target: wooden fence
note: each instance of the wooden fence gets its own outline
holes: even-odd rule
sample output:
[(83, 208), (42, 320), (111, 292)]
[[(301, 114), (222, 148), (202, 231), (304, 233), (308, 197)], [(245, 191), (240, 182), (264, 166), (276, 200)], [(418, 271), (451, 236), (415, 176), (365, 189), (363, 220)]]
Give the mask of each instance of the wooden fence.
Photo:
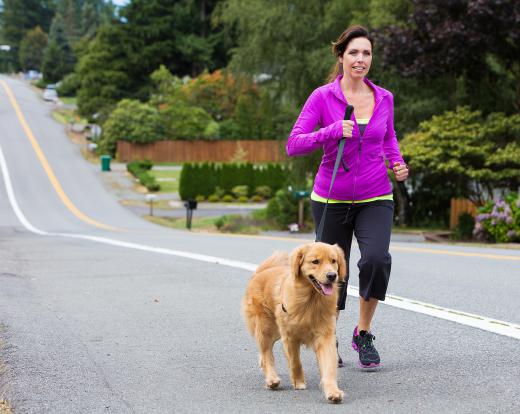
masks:
[(471, 214), (474, 218), (477, 214), (477, 208), (474, 203), (467, 199), (459, 199), (451, 198), (450, 219), (450, 229), (453, 229), (457, 226), (459, 217), (463, 213), (467, 213)]
[(124, 141), (117, 141), (117, 159), (123, 162), (148, 159), (154, 162), (229, 162), (236, 161), (257, 163), (262, 162), (281, 162), (286, 160), (285, 141), (275, 140), (249, 140), (219, 141), (177, 141), (159, 141), (149, 144), (137, 144)]

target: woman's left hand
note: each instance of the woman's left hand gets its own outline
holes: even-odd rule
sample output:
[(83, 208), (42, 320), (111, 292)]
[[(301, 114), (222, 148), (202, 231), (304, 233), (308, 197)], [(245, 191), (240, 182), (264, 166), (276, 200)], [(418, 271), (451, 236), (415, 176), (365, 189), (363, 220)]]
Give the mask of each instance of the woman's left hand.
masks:
[(402, 165), (398, 162), (393, 163), (393, 170), (396, 181), (405, 181), (408, 177), (408, 167), (406, 164)]

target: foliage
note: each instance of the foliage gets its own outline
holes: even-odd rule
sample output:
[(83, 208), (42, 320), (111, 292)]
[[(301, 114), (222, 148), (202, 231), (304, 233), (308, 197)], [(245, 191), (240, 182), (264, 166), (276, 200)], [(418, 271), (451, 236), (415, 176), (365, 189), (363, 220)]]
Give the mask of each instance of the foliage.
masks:
[(64, 77), (60, 83), (57, 89), (59, 96), (67, 97), (71, 97), (76, 95), (81, 83), (80, 79), (76, 72), (72, 72)]
[(477, 214), (475, 226), (473, 233), (478, 239), (485, 241), (498, 242), (500, 243), (520, 241), (520, 199), (518, 193), (511, 193), (503, 199), (500, 199), (495, 202), (491, 201), (477, 211), (481, 214)]
[[(11, 51), (12, 55), (18, 58), (20, 43), (28, 31), (33, 29), (37, 26), (40, 26), (44, 32), (48, 32), (54, 12), (54, 0), (3, 0), (3, 10), (1, 14), (1, 36), (3, 41), (11, 46)], [(18, 70), (18, 59), (15, 60)]]
[[(479, 96), (477, 108), (486, 111), (485, 103), (505, 101), (509, 108), (514, 101), (517, 111), (520, 107), (520, 89), (517, 85), (520, 80), (520, 29), (518, 23), (520, 19), (520, 2), (513, 0), (507, 0), (498, 2), (494, 0), (454, 1), (433, 2), (428, 0), (413, 0), (413, 12), (405, 25), (395, 25), (380, 31), (377, 39), (382, 45), (383, 60), (386, 64), (396, 66), (402, 75), (423, 78), (448, 74), (453, 78), (463, 82), (468, 96)], [(516, 91), (516, 96), (506, 92)], [(474, 102), (474, 99), (468, 99), (467, 103)], [(506, 91), (505, 97), (501, 92)]]
[[(188, 139), (192, 140), (204, 138), (208, 127), (213, 118), (201, 107), (191, 106), (182, 101), (179, 101), (175, 104), (169, 105), (162, 107), (159, 111), (162, 123), (165, 127), (165, 136), (171, 139)], [(208, 130), (208, 135), (211, 135), (212, 130)]]
[(465, 212), (459, 215), (458, 219), (458, 223), (451, 237), (457, 240), (467, 240), (471, 239), (473, 235), (473, 231), (475, 224), (475, 220), (470, 213)]
[[(269, 200), (266, 210), (266, 214), (269, 219), (273, 220), (280, 229), (286, 230), (289, 224), (298, 222), (298, 200), (291, 192), (285, 189), (281, 189), (276, 192), (274, 197)], [(313, 227), (312, 217), (310, 213), (310, 203), (308, 199), (304, 199), (304, 215), (305, 225), (309, 227)]]
[(141, 161), (134, 161), (127, 164), (127, 170), (138, 179), (140, 183), (146, 187), (150, 191), (156, 192), (160, 190), (160, 186), (157, 182), (154, 176), (152, 176), (149, 172), (153, 166), (152, 162), (148, 160)]
[(155, 141), (163, 137), (164, 132), (161, 127), (160, 116), (157, 110), (150, 105), (139, 102), (135, 100), (123, 99), (111, 114), (105, 123), (99, 145), (100, 151), (114, 155), (116, 148), (116, 144), (118, 140), (123, 140), (136, 143), (147, 143)]
[[(237, 191), (242, 195), (249, 197), (253, 195), (253, 190), (261, 186), (265, 186), (269, 187), (271, 194), (280, 188), (285, 184), (286, 173), (284, 168), (279, 164), (256, 165), (249, 163), (218, 164), (210, 163), (184, 163), (180, 177), (179, 192), (182, 199), (194, 198), (197, 194), (214, 199), (222, 199), (226, 195), (230, 195)], [(265, 195), (268, 190), (263, 189)], [(239, 189), (235, 188), (238, 186), (242, 187)]]
[(506, 116), (500, 113), (493, 113), (484, 119), (479, 111), (471, 111), (466, 106), (453, 111), (449, 111), (420, 124), (419, 131), (405, 136), (401, 143), (401, 149), (411, 168), (414, 173), (442, 177), (445, 186), (451, 186), (453, 190), (452, 196), (466, 196), (476, 203), (480, 203), (492, 194), (493, 188), (500, 187), (515, 189), (520, 185), (520, 115)]
[(56, 82), (63, 78), (65, 75), (73, 71), (74, 66), (76, 59), (65, 33), (64, 21), (60, 14), (57, 14), (54, 18), (51, 26), (49, 38), (49, 45), (44, 53), (42, 68), (43, 78), (51, 82)]
[(127, 72), (128, 61), (126, 48), (122, 46), (125, 42), (124, 32), (120, 30), (118, 24), (101, 28), (80, 58), (77, 68), (77, 72), (81, 80), (81, 87), (78, 93), (78, 107), (80, 114), (91, 119), (97, 112), (99, 121), (104, 122), (119, 100), (128, 97), (133, 86), (133, 81), (129, 76)]
[(36, 70), (40, 71), (43, 59), (43, 52), (47, 45), (48, 40), (46, 33), (42, 30), (40, 26), (36, 26), (35, 28), (27, 32), (20, 44), (19, 57), (20, 65), (23, 71)]

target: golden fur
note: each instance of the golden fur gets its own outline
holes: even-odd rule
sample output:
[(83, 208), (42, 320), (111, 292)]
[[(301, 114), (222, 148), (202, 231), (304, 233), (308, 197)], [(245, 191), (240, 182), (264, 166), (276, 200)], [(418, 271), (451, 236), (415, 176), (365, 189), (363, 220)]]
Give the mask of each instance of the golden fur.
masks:
[[(300, 348), (302, 344), (313, 348), (317, 357), (321, 375), (321, 382), (326, 398), (332, 402), (341, 402), (344, 394), (337, 386), (337, 360), (335, 326), (336, 322), (336, 306), (338, 295), (338, 282), (345, 279), (347, 270), (343, 251), (338, 246), (318, 242), (304, 245), (295, 249), (289, 257), (287, 253), (275, 253), (258, 267), (249, 283), (242, 304), (242, 310), (248, 328), (252, 336), (256, 339), (260, 354), (260, 365), (264, 373), (267, 387), (273, 389), (278, 387), (280, 380), (274, 368), (274, 356), (272, 350), (274, 343), (281, 338), (288, 362), (292, 384), (295, 389), (306, 389), (305, 381), (300, 359)], [(338, 275), (332, 284), (327, 276)]]

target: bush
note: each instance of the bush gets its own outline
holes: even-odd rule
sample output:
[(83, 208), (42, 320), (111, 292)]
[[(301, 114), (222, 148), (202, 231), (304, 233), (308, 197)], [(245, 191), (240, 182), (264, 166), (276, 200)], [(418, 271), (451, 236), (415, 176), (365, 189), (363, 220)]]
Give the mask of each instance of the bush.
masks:
[(260, 202), (264, 200), (264, 198), (259, 195), (255, 195), (251, 197), (251, 201), (256, 202)]
[(209, 134), (213, 138), (211, 134), (215, 132), (214, 126), (210, 126), (212, 119), (210, 115), (202, 108), (194, 106), (190, 106), (182, 101), (177, 102), (166, 106), (160, 110), (161, 118), (165, 126), (165, 134), (168, 139), (182, 139), (193, 140), (205, 137), (205, 134)]
[(179, 192), (182, 199), (193, 198), (197, 195), (203, 195), (208, 197), (212, 194), (219, 194), (220, 198), (226, 194), (231, 194), (236, 186), (247, 187), (247, 192), (242, 191), (241, 195), (253, 196), (252, 189), (263, 187), (260, 192), (265, 195), (270, 194), (284, 186), (287, 175), (286, 170), (283, 166), (275, 164), (259, 165), (254, 165), (250, 163), (228, 163), (222, 164), (206, 163), (202, 164), (190, 163), (185, 163), (180, 175)]
[(235, 201), (235, 198), (231, 195), (227, 194), (222, 197), (222, 201), (227, 202), (231, 202)]
[[(280, 229), (286, 229), (289, 224), (294, 223), (298, 221), (298, 200), (287, 190), (283, 189), (276, 192), (274, 197), (268, 202), (266, 214), (268, 218), (273, 220)], [(313, 226), (312, 217), (310, 213), (310, 204), (308, 200), (305, 200), (304, 209), (304, 224), (309, 227)]]
[(99, 145), (99, 151), (110, 154), (114, 156), (116, 148), (116, 144), (118, 140), (123, 140), (136, 143), (150, 143), (164, 138), (164, 128), (158, 111), (150, 105), (134, 100), (124, 99), (118, 103), (117, 107), (112, 112), (105, 123)]
[(501, 199), (495, 202), (490, 202), (479, 209), (479, 213), (475, 219), (476, 223), (473, 232), (474, 236), (480, 240), (503, 243), (520, 241), (520, 199), (518, 193), (512, 193), (505, 197), (505, 199)]
[(242, 197), (246, 197), (247, 200), (248, 190), (248, 186), (246, 185), (241, 185), (233, 187), (231, 191), (236, 198)]
[(237, 201), (242, 203), (249, 202), (249, 198), (247, 196), (243, 195), (237, 198)]
[(81, 85), (80, 77), (77, 73), (73, 72), (65, 76), (58, 86), (57, 91), (59, 96), (63, 96), (68, 97), (75, 96)]
[(216, 194), (213, 194), (209, 196), (208, 199), (209, 202), (218, 202), (220, 201), (220, 197)]
[(160, 187), (155, 178), (147, 172), (153, 167), (152, 161), (146, 160), (143, 161), (134, 161), (127, 164), (127, 170), (134, 176), (138, 179), (140, 183), (146, 187), (150, 191), (159, 191)]
[(198, 202), (202, 202), (206, 200), (206, 197), (202, 195), (197, 195), (195, 199)]
[(471, 214), (466, 212), (459, 215), (458, 219), (458, 223), (452, 235), (453, 238), (457, 240), (468, 240), (472, 238), (473, 234), (473, 229), (475, 224), (475, 220)]
[(255, 191), (255, 195), (259, 196), (262, 199), (266, 199), (271, 197), (272, 193), (272, 191), (270, 187), (265, 185), (260, 186), (256, 187)]

